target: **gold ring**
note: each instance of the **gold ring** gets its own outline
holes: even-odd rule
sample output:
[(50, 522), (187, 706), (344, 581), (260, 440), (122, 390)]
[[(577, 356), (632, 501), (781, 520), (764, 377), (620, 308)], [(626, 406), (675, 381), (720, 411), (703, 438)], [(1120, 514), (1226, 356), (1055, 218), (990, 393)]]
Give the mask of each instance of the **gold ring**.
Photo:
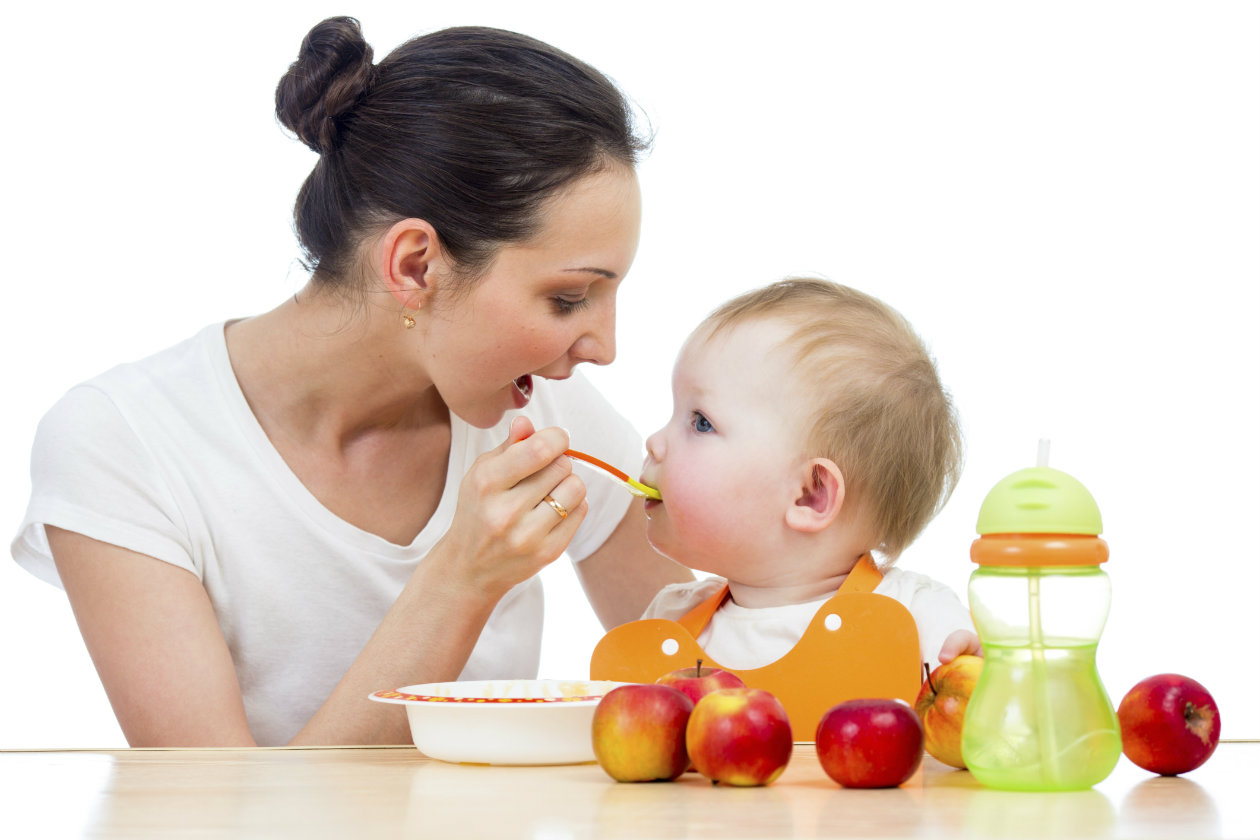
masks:
[(567, 517), (568, 511), (563, 505), (556, 500), (548, 493), (543, 500), (545, 502), (563, 519)]

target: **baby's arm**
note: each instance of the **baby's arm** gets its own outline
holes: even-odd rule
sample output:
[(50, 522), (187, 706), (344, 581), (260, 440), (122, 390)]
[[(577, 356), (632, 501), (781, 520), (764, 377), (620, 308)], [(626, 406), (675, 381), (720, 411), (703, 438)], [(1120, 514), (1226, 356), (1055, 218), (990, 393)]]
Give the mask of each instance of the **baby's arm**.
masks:
[(948, 663), (958, 656), (966, 654), (982, 656), (982, 650), (979, 638), (975, 632), (964, 629), (959, 629), (952, 632), (943, 642), (939, 655), (939, 659), (942, 664)]

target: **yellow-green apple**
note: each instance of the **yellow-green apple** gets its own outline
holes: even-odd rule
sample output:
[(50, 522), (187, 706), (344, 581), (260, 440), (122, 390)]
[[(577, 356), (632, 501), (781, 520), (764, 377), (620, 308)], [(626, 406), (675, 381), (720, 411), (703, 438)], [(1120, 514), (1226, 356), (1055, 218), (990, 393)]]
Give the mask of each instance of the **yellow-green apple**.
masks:
[(694, 705), (686, 695), (667, 686), (648, 684), (629, 684), (616, 687), (605, 695), (596, 707), (592, 722), (592, 744), (598, 763), (609, 776), (619, 782), (667, 781), (677, 778), (688, 766), (685, 738), (687, 723)]
[(656, 682), (679, 690), (696, 702), (710, 691), (726, 688), (744, 688), (745, 684), (740, 677), (733, 673), (722, 669), (702, 666), (702, 660), (697, 660), (696, 666), (672, 671), (660, 677)]
[(696, 770), (713, 782), (737, 786), (758, 786), (770, 784), (781, 775), (791, 758), (793, 739), (788, 715), (779, 700), (767, 690), (747, 688), (727, 688), (708, 692), (696, 703), (686, 730), (687, 751)]
[(816, 752), (826, 774), (842, 786), (852, 788), (878, 788), (899, 786), (912, 776), (921, 763), (924, 743), (924, 729), (919, 717), (909, 705), (900, 700), (876, 698), (848, 700), (832, 707), (820, 719), (816, 732)]
[[(941, 762), (956, 768), (965, 768), (961, 747), (962, 734), (965, 711), (983, 665), (983, 659), (978, 656), (963, 654), (928, 673), (917, 697), (914, 708), (923, 723), (926, 751)], [(924, 671), (929, 670), (925, 662)]]
[(1139, 767), (1161, 775), (1177, 775), (1198, 768), (1212, 755), (1219, 741), (1221, 725), (1219, 710), (1212, 696), (1202, 684), (1188, 677), (1177, 674), (1165, 673), (1142, 679), (1124, 696), (1117, 710), (1124, 754)]

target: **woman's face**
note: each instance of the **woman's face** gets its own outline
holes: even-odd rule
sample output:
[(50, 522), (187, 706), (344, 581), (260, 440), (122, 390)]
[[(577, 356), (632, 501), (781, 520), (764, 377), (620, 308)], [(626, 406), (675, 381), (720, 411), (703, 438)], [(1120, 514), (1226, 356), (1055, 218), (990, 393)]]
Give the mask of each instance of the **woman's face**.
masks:
[(607, 170), (586, 177), (549, 200), (540, 233), (527, 242), (505, 246), (469, 291), (437, 298), (425, 345), (427, 370), (448, 408), (468, 423), (485, 429), (497, 424), (508, 410), (523, 408), (528, 403), (534, 377), (565, 380), (580, 363), (609, 364), (615, 357), (615, 305), (618, 286), (631, 267), (639, 239), (641, 199), (634, 170), (615, 164)]

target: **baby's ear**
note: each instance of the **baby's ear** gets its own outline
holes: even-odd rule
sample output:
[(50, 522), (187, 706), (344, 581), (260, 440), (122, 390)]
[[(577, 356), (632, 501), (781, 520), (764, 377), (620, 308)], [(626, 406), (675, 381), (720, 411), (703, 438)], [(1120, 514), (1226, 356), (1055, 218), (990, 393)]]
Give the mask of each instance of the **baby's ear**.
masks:
[(789, 527), (802, 532), (818, 532), (828, 527), (835, 519), (843, 506), (845, 491), (843, 475), (837, 465), (829, 459), (816, 458), (809, 461), (803, 466), (798, 497), (787, 513), (787, 523)]

